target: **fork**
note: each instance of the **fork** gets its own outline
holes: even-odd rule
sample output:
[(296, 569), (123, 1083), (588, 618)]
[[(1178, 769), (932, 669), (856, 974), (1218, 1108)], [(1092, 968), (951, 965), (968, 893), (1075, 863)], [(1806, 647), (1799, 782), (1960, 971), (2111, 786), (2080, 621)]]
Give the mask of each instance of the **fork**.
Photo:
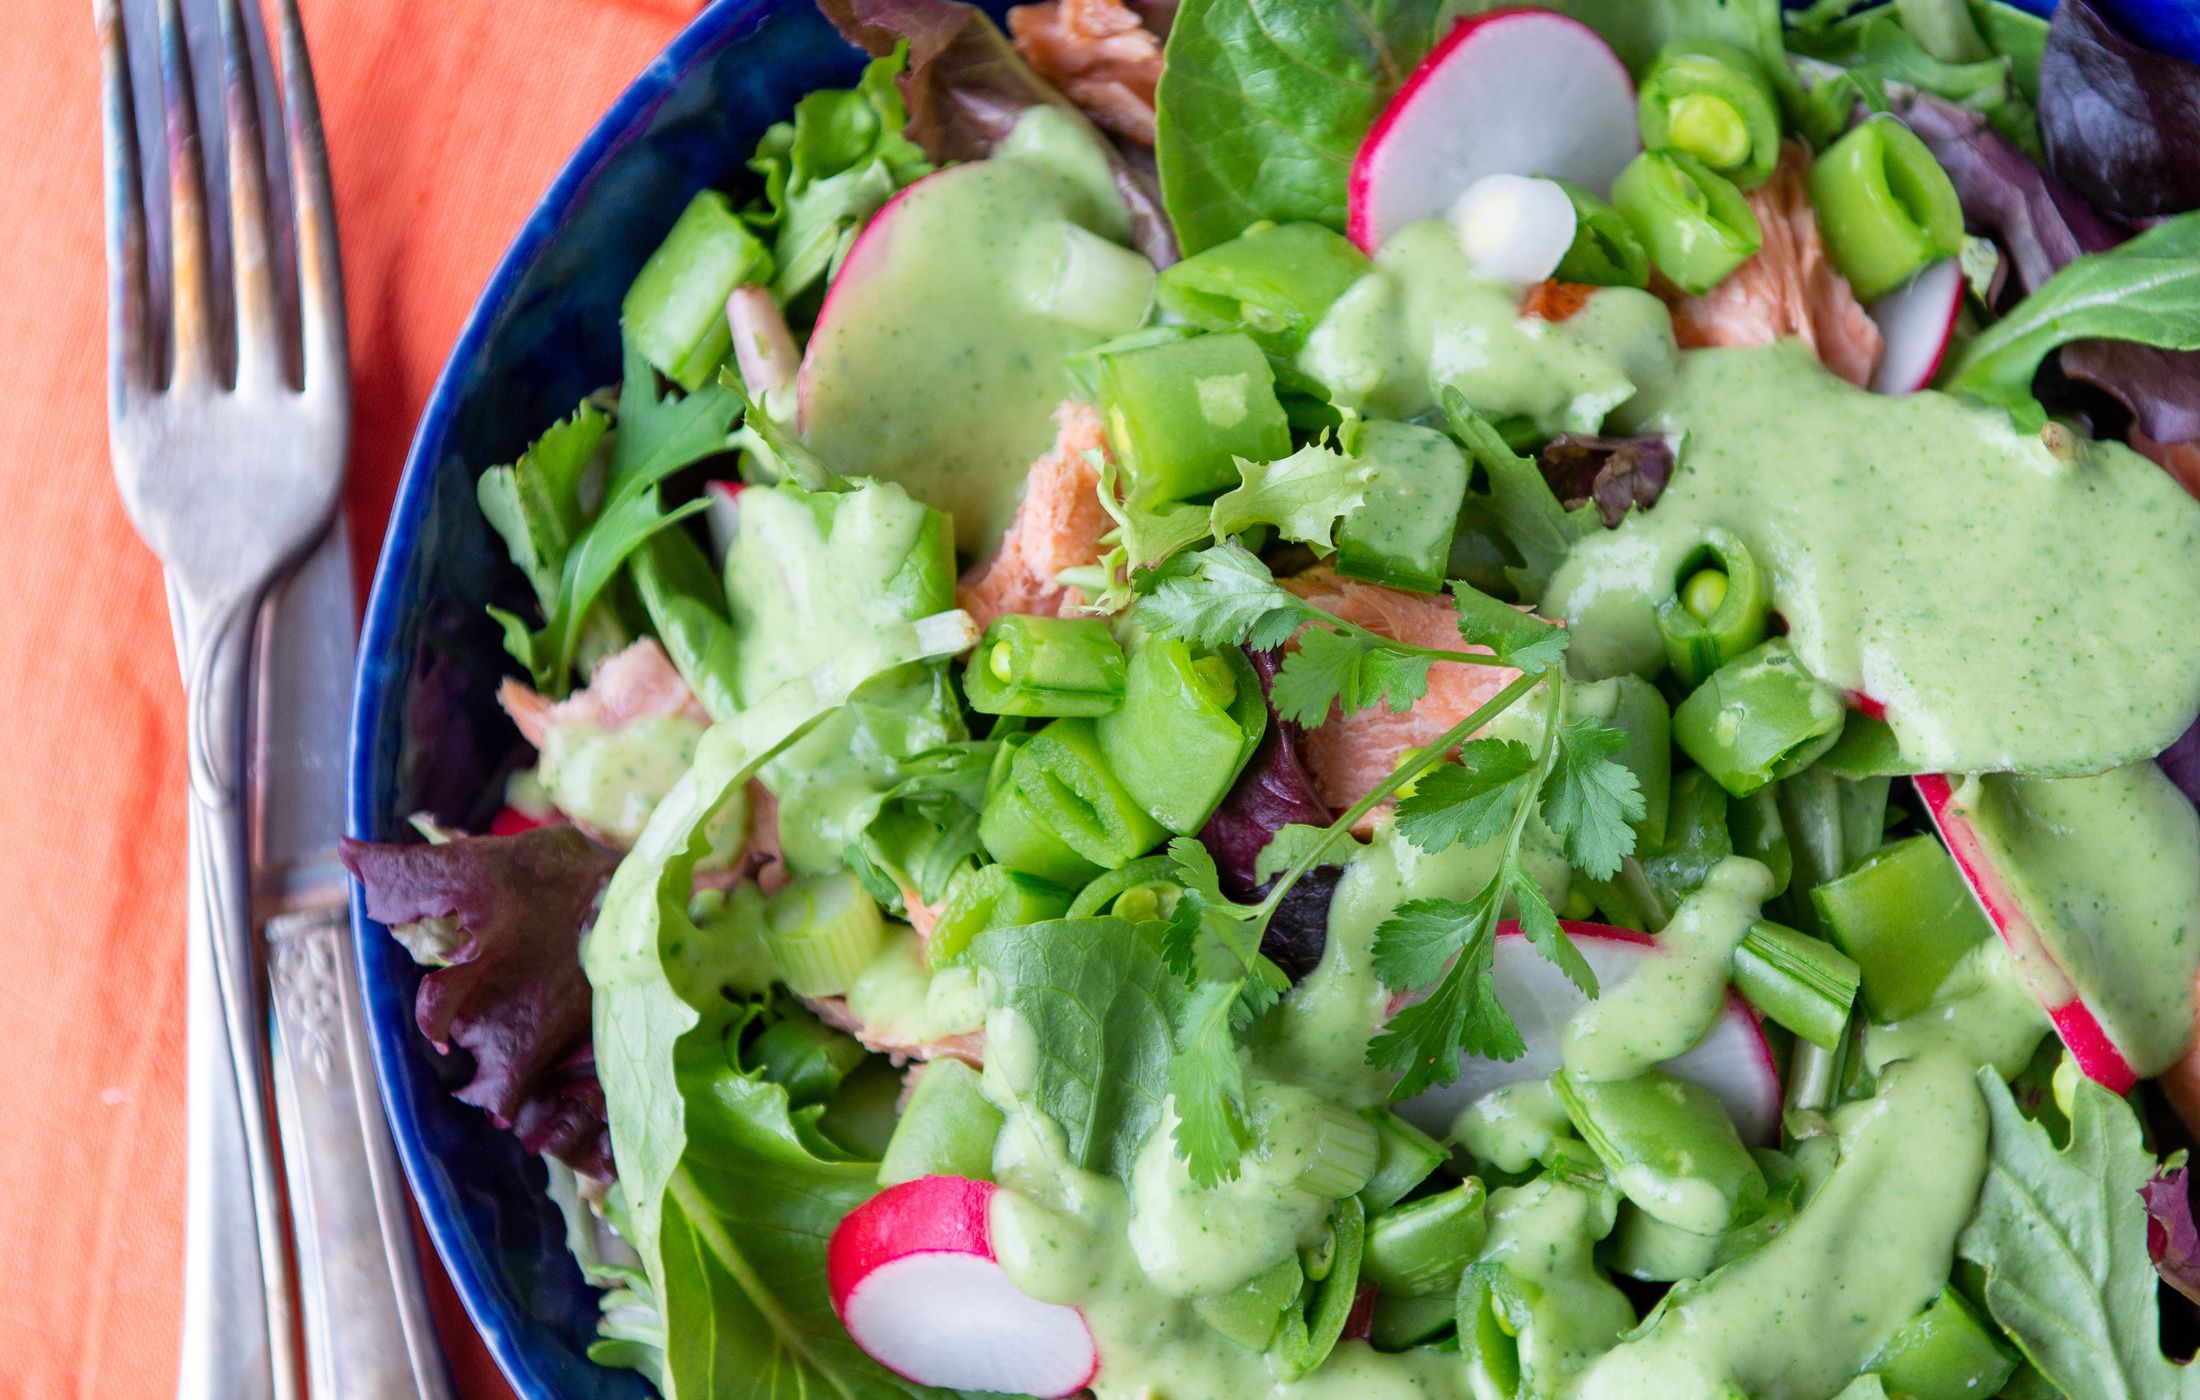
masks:
[[(296, 0), (280, 0), (283, 103), (295, 217), (296, 286), (279, 289), (254, 59), (237, 0), (220, 0), (228, 169), (228, 286), (218, 286), (186, 31), (176, 0), (158, 0), (160, 126), (166, 150), (167, 324), (156, 324), (147, 206), (137, 141), (137, 109), (119, 0), (94, 0), (102, 50), (110, 303), (110, 438), (118, 485), (130, 519), (167, 569), (187, 705), (191, 928), (216, 989), (233, 1085), (191, 1083), (195, 1169), (219, 1168), (223, 1131), (238, 1132), (247, 1179), (193, 1182), (194, 1230), (253, 1231), (259, 1262), (259, 1296), (187, 1296), (182, 1400), (290, 1400), (298, 1394), (297, 1324), (283, 1194), (271, 1124), (267, 995), (261, 946), (252, 921), (244, 761), (253, 627), (272, 588), (328, 525), (338, 502), (349, 438), (350, 398), (342, 291), (326, 152)], [(228, 1258), (230, 1278), (240, 1272), (233, 1240), (193, 1240), (194, 1257)], [(297, 302), (295, 365), (284, 320), (284, 292)], [(235, 1209), (238, 1185), (249, 1186), (250, 1211)], [(194, 1071), (220, 1061), (194, 1049)]]

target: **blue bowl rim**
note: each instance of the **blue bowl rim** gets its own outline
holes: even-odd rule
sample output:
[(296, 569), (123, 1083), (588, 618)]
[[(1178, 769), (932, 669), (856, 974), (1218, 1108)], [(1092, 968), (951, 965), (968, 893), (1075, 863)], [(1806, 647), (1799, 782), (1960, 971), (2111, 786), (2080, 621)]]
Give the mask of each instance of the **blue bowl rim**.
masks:
[[(743, 21), (760, 17), (781, 0), (713, 0), (629, 84), (569, 158), (501, 258), (461, 331), (430, 394), (405, 462), (370, 591), (360, 639), (347, 760), (347, 830), (354, 838), (371, 839), (378, 834), (371, 787), (375, 739), (384, 723), (383, 692), (373, 671), (396, 644), (407, 609), (396, 582), (412, 570), (437, 468), (444, 455), (461, 394), (464, 370), (478, 359), (533, 263), (579, 199), (655, 106), (668, 98), (697, 63)], [(551, 1393), (509, 1320), (492, 1314), (489, 1301), (499, 1288), (462, 1244), (460, 1225), (436, 1199), (429, 1151), (401, 1106), (411, 1103), (402, 1059), (408, 1050), (395, 1037), (370, 1033), (370, 1049), (397, 1152), (426, 1228), (468, 1315), (503, 1374), (522, 1395)], [(354, 949), (355, 970), (364, 985), (372, 984), (371, 947), (363, 937)], [(354, 930), (372, 927), (356, 884), (351, 895)]]

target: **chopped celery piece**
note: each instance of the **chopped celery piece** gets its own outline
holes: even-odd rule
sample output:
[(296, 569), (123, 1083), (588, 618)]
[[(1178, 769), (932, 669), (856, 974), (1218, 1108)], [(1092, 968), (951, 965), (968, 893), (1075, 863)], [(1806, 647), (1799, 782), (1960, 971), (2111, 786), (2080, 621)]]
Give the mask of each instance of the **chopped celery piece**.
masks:
[(1230, 646), (1202, 656), (1181, 640), (1151, 635), (1132, 648), (1121, 706), (1094, 722), (1093, 731), (1108, 768), (1145, 813), (1172, 833), (1198, 832), (1228, 792), (1265, 733), (1268, 711), (1258, 677), (1240, 650)]
[(1243, 333), (1225, 333), (1155, 344), (1105, 355), (1100, 361), (1099, 387), (1112, 445), (1128, 471), (1134, 503), (1147, 508), (1190, 499), (1232, 487), (1240, 478), (1235, 459), (1272, 463), (1292, 451), (1288, 422), (1276, 395), (1271, 366), (1257, 345)]
[(1296, 1154), (1305, 1157), (1294, 1185), (1310, 1194), (1336, 1199), (1355, 1195), (1371, 1181), (1378, 1163), (1379, 1143), (1376, 1129), (1367, 1119), (1341, 1105), (1323, 1102), (1318, 1108), (1309, 1131), (1296, 1146)]
[(1862, 995), (1873, 1020), (1889, 1023), (1931, 1007), (1944, 983), (1973, 947), (1995, 935), (1949, 853), (1934, 836), (1925, 833), (1880, 849), (1845, 875), (1817, 887), (1810, 896), (1830, 938), (1862, 968)]
[(1069, 909), (1070, 895), (1060, 887), (1031, 874), (996, 864), (959, 871), (949, 884), (940, 912), (926, 944), (927, 963), (936, 969), (958, 962), (978, 935), (998, 928), (1019, 926), (1063, 917)]
[(987, 628), (965, 671), (965, 692), (971, 707), (981, 713), (1027, 717), (1089, 717), (1107, 714), (1123, 701), (1126, 658), (1106, 623), (1096, 618), (1054, 618), (1011, 614), (998, 618)]
[(655, 368), (691, 393), (710, 381), (732, 350), (732, 338), (726, 315), (726, 300), (737, 286), (769, 280), (772, 272), (772, 255), (743, 222), (724, 193), (707, 190), (696, 195), (636, 277), (625, 297), (622, 315), (627, 334)]
[(1862, 975), (1857, 963), (1831, 944), (1780, 924), (1762, 921), (1752, 925), (1736, 952), (1733, 965), (1733, 984), (1750, 1003), (1774, 1022), (1827, 1051), (1838, 1044), (1847, 1026)]
[(1374, 1174), (1360, 1194), (1370, 1214), (1388, 1210), (1429, 1177), (1449, 1156), (1444, 1146), (1388, 1109), (1377, 1105), (1363, 1110), (1363, 1114), (1375, 1125), (1378, 1137), (1377, 1163)]
[(2018, 1356), (1978, 1315), (1955, 1287), (1944, 1287), (1928, 1308), (1894, 1334), (1866, 1367), (1883, 1379), (1890, 1391), (1919, 1400), (1967, 1400), (1971, 1397), (1997, 1395), (2015, 1372)]
[(800, 996), (819, 997), (840, 995), (879, 953), (886, 937), (884, 919), (879, 907), (852, 872), (844, 871), (798, 880), (773, 896), (766, 909), (765, 941), (786, 985)]
[(1161, 273), (1157, 292), (1163, 309), (1206, 331), (1244, 330), (1269, 353), (1289, 360), (1337, 298), (1369, 269), (1368, 258), (1346, 238), (1319, 223), (1255, 224), (1241, 236), (1176, 263)]
[(1344, 516), (1335, 530), (1337, 572), (1402, 589), (1431, 593), (1441, 591), (1469, 472), (1466, 458), (1449, 436), (1430, 428), (1384, 420), (1365, 421), (1351, 440), (1352, 456), (1373, 468), (1363, 504)]
[(1613, 1184), (1639, 1208), (1676, 1228), (1713, 1235), (1754, 1217), (1766, 1201), (1766, 1185), (1761, 1168), (1743, 1144), (1717, 1095), (1700, 1085), (1654, 1069), (1629, 1079), (1592, 1082), (1564, 1072), (1552, 1081), (1573, 1124), (1610, 1173)]
[(1005, 1121), (1000, 1111), (983, 1096), (979, 1073), (958, 1060), (943, 1058), (928, 1062), (917, 1078), (880, 1164), (878, 1182), (882, 1188), (929, 1175), (949, 1175), (990, 1182), (995, 1141)]
[(1097, 868), (1116, 869), (1159, 844), (1167, 833), (1125, 789), (1105, 759), (1091, 719), (1055, 720), (1037, 733), (1014, 754), (1008, 786), (1021, 796), (1032, 818), (1057, 841)]
[(1733, 796), (1742, 797), (1805, 768), (1837, 740), (1847, 712), (1839, 692), (1806, 671), (1785, 638), (1773, 638), (1722, 667), (1692, 693), (1673, 713), (1673, 733), (1676, 744)]
[(1376, 1216), (1369, 1224), (1363, 1275), (1385, 1293), (1406, 1296), (1452, 1296), (1467, 1265), (1479, 1254), (1486, 1236), (1485, 1191), (1479, 1179), (1469, 1178), (1459, 1186)]
[(1296, 1256), (1286, 1258), (1231, 1292), (1194, 1298), (1193, 1309), (1212, 1329), (1253, 1351), (1265, 1350), (1275, 1336), (1285, 1310), (1297, 1301), (1305, 1279)]

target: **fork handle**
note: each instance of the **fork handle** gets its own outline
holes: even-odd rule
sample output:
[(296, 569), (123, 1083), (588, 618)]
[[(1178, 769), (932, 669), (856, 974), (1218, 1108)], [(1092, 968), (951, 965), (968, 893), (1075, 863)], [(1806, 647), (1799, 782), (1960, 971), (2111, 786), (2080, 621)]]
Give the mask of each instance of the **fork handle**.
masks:
[(203, 1009), (219, 1015), (212, 1033), (226, 1043), (229, 1081), (217, 1083), (220, 1056), (193, 1058), (189, 1101), (207, 1111), (206, 1134), (236, 1131), (226, 1150), (241, 1149), (243, 1173), (207, 1182), (208, 1217), (193, 1222), (227, 1258), (226, 1270), (240, 1267), (230, 1249), (248, 1230), (258, 1257), (258, 1287), (205, 1299), (187, 1312), (179, 1400), (230, 1400), (241, 1392), (220, 1373), (219, 1356), (234, 1351), (248, 1386), (264, 1373), (272, 1400), (297, 1400), (300, 1382), (285, 1214), (271, 1125), (267, 1006), (251, 909), (248, 829), (242, 759), (249, 688), (250, 649), (258, 597), (201, 598), (180, 589), (171, 597), (186, 694), (190, 857), (188, 877), (192, 932), (214, 988)]
[(340, 896), (322, 905), (270, 919), (266, 934), (277, 1023), (276, 1085), (297, 1240), (311, 1392), (337, 1400), (446, 1400), (451, 1394), (422, 1283), (407, 1198), (381, 1109), (353, 967), (350, 912)]

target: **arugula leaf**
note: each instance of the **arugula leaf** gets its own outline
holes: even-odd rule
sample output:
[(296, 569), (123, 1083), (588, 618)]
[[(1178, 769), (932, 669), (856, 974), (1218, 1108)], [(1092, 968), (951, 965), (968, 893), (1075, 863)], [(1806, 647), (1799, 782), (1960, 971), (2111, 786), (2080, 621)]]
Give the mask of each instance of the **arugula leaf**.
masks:
[(991, 977), (990, 1005), (1013, 1011), (1032, 1034), (1036, 1050), (1030, 1093), (1036, 1108), (1062, 1127), (1070, 1157), (1080, 1166), (1128, 1181), (1135, 1155), (1159, 1119), (1168, 1089), (1172, 1024), (1186, 988), (1163, 962), (1159, 923), (1134, 924), (1119, 917), (1053, 921), (990, 931), (972, 945), (977, 963)]
[(863, 225), (898, 190), (934, 168), (922, 149), (903, 135), (909, 117), (895, 81), (907, 64), (907, 41), (867, 65), (856, 87), (812, 91), (797, 102), (792, 122), (779, 122), (767, 130), (747, 165), (764, 179), (764, 202), (747, 216), (752, 227), (773, 234), (777, 269), (772, 292), (784, 304), (822, 283), (839, 265)]
[(1433, 853), (1455, 845), (1480, 846), (1498, 838), (1512, 822), (1517, 808), (1533, 787), (1537, 756), (1517, 740), (1479, 739), (1462, 746), (1455, 763), (1442, 764), (1423, 774), (1397, 805), (1396, 824), (1399, 834), (1419, 849)]
[(1556, 914), (1538, 884), (1524, 868), (1515, 850), (1507, 860), (1503, 874), (1517, 910), (1522, 933), (1534, 948), (1564, 973), (1579, 989), (1592, 998), (1598, 995), (1598, 980), (1586, 960), (1561, 927)]
[(581, 500), (581, 483), (611, 425), (609, 417), (591, 401), (584, 401), (572, 416), (552, 426), (512, 465), (489, 468), (478, 481), (476, 493), (481, 513), (505, 543), (513, 563), (527, 575), (545, 612), (554, 605), (566, 555), (574, 538), (586, 525)]
[(2156, 1275), (2147, 1250), (2147, 1208), (2141, 1194), (2157, 1168), (2130, 1105), (2083, 1077), (2074, 1086), (2068, 1147), (2058, 1151), (2045, 1128), (2026, 1119), (1991, 1068), (1977, 1074), (1991, 1123), (1990, 1158), (1976, 1213), (1957, 1243), (1960, 1255), (1985, 1268), (1984, 1297), (1994, 1318), (2044, 1377), (2071, 1400), (2163, 1400), (2200, 1395), (2200, 1371), (2170, 1363), (2160, 1349)]
[(1330, 843), (1334, 834), (1330, 829), (1301, 823), (1287, 823), (1276, 830), (1255, 859), (1254, 876), (1256, 884), (1264, 884), (1282, 874), (1293, 865)]
[(2045, 424), (2045, 411), (2030, 393), (2034, 376), (2048, 353), (2075, 340), (2108, 339), (2184, 351), (2200, 349), (2200, 210), (2171, 217), (2120, 246), (2074, 259), (1966, 346), (1947, 381), (1948, 391), (1968, 395), (2009, 409), (2021, 428), (2033, 432)]
[(1460, 580), (1450, 582), (1461, 637), (1471, 644), (1487, 647), (1501, 662), (1526, 674), (1540, 674), (1561, 662), (1571, 639), (1568, 629), (1482, 593)]
[(1226, 540), (1196, 554), (1176, 556), (1154, 572), (1151, 590), (1138, 602), (1136, 620), (1155, 631), (1208, 647), (1239, 645), (1256, 651), (1280, 647), (1309, 615), (1304, 603), (1275, 583), (1272, 573), (1253, 553), (1234, 540)]
[(1593, 502), (1569, 511), (1563, 508), (1534, 462), (1515, 453), (1488, 422), (1473, 411), (1456, 387), (1446, 385), (1440, 395), (1450, 431), (1487, 475), (1494, 513), (1507, 538), (1524, 562), (1507, 568), (1504, 573), (1525, 600), (1539, 596), (1576, 541), (1602, 528)]
[[(532, 669), (538, 691), (561, 696), (566, 690), (583, 631), (592, 608), (638, 549), (657, 533), (708, 508), (707, 499), (698, 499), (666, 512), (654, 487), (637, 494), (609, 502), (567, 556), (546, 626), (532, 638), (526, 655), (514, 654)], [(512, 637), (507, 623), (508, 650)]]
[(620, 501), (639, 496), (686, 467), (730, 448), (733, 423), (742, 415), (743, 399), (720, 382), (708, 383), (691, 394), (659, 392), (657, 373), (630, 337), (624, 341), (623, 375), (615, 438), (606, 479), (606, 513)]
[(1311, 545), (1325, 554), (1333, 549), (1332, 532), (1339, 519), (1363, 505), (1373, 473), (1372, 465), (1324, 444), (1312, 443), (1279, 460), (1265, 464), (1236, 459), (1242, 483), (1213, 502), (1209, 530), (1217, 539), (1237, 534), (1257, 524), (1272, 524), (1283, 538)]
[(1308, 5), (1295, 0), (1187, 0), (1175, 14), (1157, 95), (1156, 155), (1166, 208), (1186, 256), (1227, 240), (1258, 220), (1319, 222), (1340, 230), (1346, 225), (1346, 180), (1359, 146), (1379, 112), (1432, 44), (1440, 0), (1358, 0), (1354, 3)]
[(1626, 735), (1592, 717), (1566, 722), (1557, 730), (1555, 756), (1540, 793), (1544, 820), (1561, 839), (1567, 861), (1595, 880), (1610, 879), (1635, 847), (1633, 824), (1644, 816), (1646, 808), (1637, 777), (1614, 757), (1628, 748)]

